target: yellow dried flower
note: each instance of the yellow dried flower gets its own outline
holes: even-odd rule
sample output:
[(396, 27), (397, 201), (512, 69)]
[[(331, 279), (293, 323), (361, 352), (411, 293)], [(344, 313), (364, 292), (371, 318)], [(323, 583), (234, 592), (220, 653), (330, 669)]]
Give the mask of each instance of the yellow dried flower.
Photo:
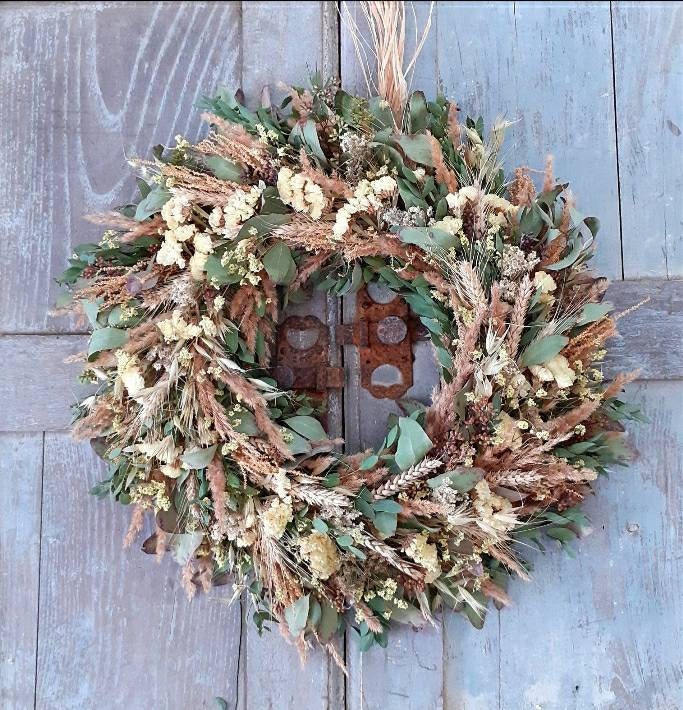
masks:
[(436, 545), (428, 542), (428, 533), (422, 532), (416, 536), (406, 549), (406, 553), (416, 562), (426, 570), (425, 582), (430, 583), (437, 579), (441, 573), (441, 569), (438, 557), (438, 550)]
[(300, 538), (299, 545), (301, 553), (308, 562), (315, 577), (321, 580), (328, 579), (339, 567), (339, 558), (335, 544), (332, 541), (328, 536), (318, 531), (314, 531), (307, 536)]
[(277, 539), (281, 538), (285, 531), (287, 524), (293, 520), (293, 510), (290, 498), (283, 500), (275, 500), (266, 511), (261, 514), (261, 521), (265, 535), (272, 538)]

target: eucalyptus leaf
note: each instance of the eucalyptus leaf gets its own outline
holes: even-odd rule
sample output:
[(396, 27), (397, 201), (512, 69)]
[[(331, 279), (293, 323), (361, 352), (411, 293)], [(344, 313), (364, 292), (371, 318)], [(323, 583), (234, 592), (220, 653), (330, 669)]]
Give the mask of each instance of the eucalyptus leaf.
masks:
[(585, 305), (576, 324), (578, 326), (583, 326), (595, 321), (599, 320), (605, 316), (614, 306), (610, 303), (604, 302), (602, 303), (590, 303)]
[(256, 230), (255, 236), (262, 237), (269, 235), (274, 230), (278, 227), (288, 223), (291, 218), (291, 214), (272, 213), (268, 214), (262, 214), (252, 217), (245, 222), (239, 232), (237, 237), (242, 238), (251, 235), (252, 230)]
[(415, 91), (411, 96), (409, 102), (409, 109), (410, 129), (413, 134), (427, 128), (428, 116), (427, 105), (423, 91)]
[(172, 534), (167, 538), (167, 544), (176, 562), (181, 566), (185, 566), (189, 560), (193, 557), (204, 537), (203, 531), (190, 533)]
[(193, 469), (205, 469), (214, 457), (217, 447), (216, 443), (208, 448), (194, 448), (184, 452), (181, 458), (182, 463), (188, 468)]
[(478, 468), (469, 468), (464, 466), (441, 474), (428, 480), (427, 483), (430, 488), (435, 489), (446, 483), (450, 484), (455, 489), (462, 493), (470, 491), (482, 479), (484, 474), (482, 470)]
[(282, 241), (277, 241), (265, 254), (262, 261), (265, 269), (272, 280), (277, 284), (281, 284), (288, 283), (288, 277), (292, 270), (293, 266), (296, 271), (296, 266), (292, 257), (290, 248)]
[(97, 320), (100, 306), (103, 300), (99, 298), (95, 301), (89, 301), (85, 300), (81, 301), (83, 310), (86, 315), (91, 326), (95, 329), (99, 328), (100, 326)]
[(399, 233), (399, 238), (405, 243), (417, 245), (426, 251), (445, 250), (458, 246), (460, 243), (457, 237), (443, 230), (432, 227), (411, 227), (402, 229)]
[(383, 536), (387, 537), (391, 536), (396, 532), (397, 524), (397, 514), (379, 511), (375, 516), (374, 524), (377, 529)]
[(414, 420), (408, 417), (399, 417), (399, 434), (396, 453), (394, 458), (397, 465), (401, 470), (406, 470), (423, 459), (428, 452), (433, 446), (432, 442), (419, 424)]
[(389, 498), (378, 501), (373, 504), (375, 511), (380, 512), (394, 513), (395, 514), (401, 512), (402, 506), (393, 499)]
[(207, 257), (205, 265), (206, 272), (208, 281), (219, 286), (236, 283), (241, 280), (241, 276), (237, 274), (229, 274), (227, 268), (221, 264), (221, 259), (217, 256), (212, 254)]
[(310, 416), (295, 416), (285, 420), (284, 423), (291, 429), (310, 441), (320, 441), (328, 438), (327, 434), (318, 420)]
[(137, 221), (141, 221), (159, 212), (166, 202), (171, 198), (171, 194), (169, 190), (162, 186), (155, 186), (140, 202), (136, 207), (135, 218)]
[(311, 452), (312, 448), (308, 440), (299, 434), (291, 430), (287, 429), (285, 430), (291, 439), (286, 443), (290, 451), (293, 455), (307, 454)]
[(204, 156), (203, 161), (211, 172), (219, 179), (234, 182), (241, 182), (242, 170), (240, 166), (226, 159), (216, 155)]
[(339, 625), (339, 615), (335, 608), (327, 602), (323, 600), (322, 607), (322, 613), (319, 625), (317, 631), (322, 643), (325, 643), (330, 640), (337, 630)]
[(128, 331), (111, 327), (104, 327), (94, 331), (91, 336), (88, 348), (88, 355), (89, 359), (94, 355), (102, 351), (116, 349), (122, 347), (128, 340)]
[(434, 167), (432, 155), (432, 145), (427, 135), (420, 134), (416, 135), (401, 135), (395, 140), (408, 158), (416, 163), (430, 167)]
[(549, 361), (559, 353), (569, 341), (567, 337), (559, 335), (549, 335), (537, 339), (531, 342), (523, 352), (520, 360), (522, 365), (527, 366), (540, 365)]
[(544, 267), (546, 270), (555, 271), (561, 270), (569, 267), (577, 260), (581, 253), (583, 248), (583, 245), (579, 237), (572, 240), (570, 252), (562, 259), (555, 263)]
[(304, 630), (307, 623), (310, 604), (310, 595), (308, 594), (301, 597), (290, 606), (286, 608), (284, 613), (290, 633), (293, 638), (297, 638)]

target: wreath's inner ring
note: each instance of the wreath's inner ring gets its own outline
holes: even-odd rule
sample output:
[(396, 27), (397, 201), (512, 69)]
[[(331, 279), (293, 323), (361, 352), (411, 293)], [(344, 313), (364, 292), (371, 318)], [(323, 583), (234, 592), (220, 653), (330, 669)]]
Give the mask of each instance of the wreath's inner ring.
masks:
[(273, 374), (282, 389), (303, 391), (317, 399), (324, 401), (329, 390), (340, 390), (345, 385), (346, 375), (343, 368), (332, 366), (332, 349), (346, 345), (355, 345), (359, 351), (360, 385), (376, 399), (401, 400), (414, 385), (414, 345), (421, 340), (428, 339), (427, 334), (401, 295), (384, 284), (373, 281), (360, 289), (356, 295), (356, 313), (353, 321), (333, 327), (312, 314), (300, 315), (286, 313), (278, 328), (277, 345)]

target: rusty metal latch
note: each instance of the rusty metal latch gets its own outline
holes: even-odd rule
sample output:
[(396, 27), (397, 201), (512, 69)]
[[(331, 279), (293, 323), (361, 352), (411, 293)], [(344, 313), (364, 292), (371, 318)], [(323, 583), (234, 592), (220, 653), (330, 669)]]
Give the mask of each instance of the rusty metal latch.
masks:
[[(413, 343), (421, 339), (423, 335), (421, 324), (411, 313), (408, 304), (401, 298), (397, 296), (385, 302), (374, 300), (364, 286), (356, 295), (356, 305), (355, 322), (337, 328), (337, 342), (358, 347), (360, 364), (361, 386), (376, 398), (388, 398), (396, 400), (404, 396), (413, 384)], [(388, 373), (392, 381), (387, 382), (375, 375)]]
[(327, 326), (316, 317), (310, 316), (289, 316), (278, 328), (276, 363), (274, 375), (279, 385), (285, 389), (302, 390), (323, 394), (329, 389), (341, 389), (344, 384), (344, 372), (343, 368), (329, 366), (329, 334)]
[[(365, 287), (356, 293), (356, 310), (354, 322), (335, 326), (336, 344), (357, 346), (359, 354), (361, 386), (377, 398), (399, 399), (413, 386), (413, 343), (425, 338), (425, 331), (419, 322), (410, 312), (408, 304), (397, 296), (383, 303), (373, 299)], [(329, 389), (343, 389), (345, 377), (343, 368), (329, 366), (329, 328), (315, 316), (289, 316), (278, 328), (275, 376), (280, 386), (286, 389), (304, 390), (324, 396)]]

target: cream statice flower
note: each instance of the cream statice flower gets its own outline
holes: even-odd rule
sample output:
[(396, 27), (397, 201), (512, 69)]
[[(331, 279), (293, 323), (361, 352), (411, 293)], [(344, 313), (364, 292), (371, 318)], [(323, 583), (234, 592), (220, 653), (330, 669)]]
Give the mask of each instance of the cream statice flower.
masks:
[(205, 268), (209, 253), (213, 253), (213, 243), (209, 234), (202, 232), (197, 232), (193, 238), (193, 244), (195, 248), (195, 252), (189, 261), (189, 266), (192, 278), (198, 281), (204, 280), (205, 274)]
[(498, 210), (505, 213), (515, 214), (519, 210), (519, 206), (514, 205), (504, 198), (498, 195), (491, 193), (489, 193), (483, 196), (482, 201), (485, 207), (492, 210)]
[(177, 240), (171, 231), (166, 231), (164, 241), (156, 255), (156, 261), (161, 265), (167, 266), (176, 265), (183, 269), (186, 263), (183, 254), (182, 244)]
[(277, 186), (278, 192), (283, 202), (293, 207), (296, 211), (308, 214), (312, 219), (317, 220), (322, 216), (322, 212), (326, 205), (326, 201), (321, 187), (301, 173), (294, 173), (289, 167), (282, 167), (278, 173)]
[(314, 575), (321, 580), (328, 579), (332, 574), (338, 570), (340, 561), (335, 544), (332, 541), (327, 535), (318, 531), (314, 531), (307, 536), (300, 538), (299, 545), (301, 553), (308, 562)]
[(213, 337), (218, 333), (216, 324), (210, 319), (205, 314), (201, 319), (199, 325), (202, 330), (206, 336)]
[(446, 195), (446, 199), (450, 212), (455, 216), (460, 217), (463, 209), (469, 202), (476, 202), (484, 198), (485, 193), (478, 186), (472, 185), (463, 187), (455, 193), (450, 193)]
[(406, 549), (406, 554), (426, 570), (425, 582), (430, 583), (436, 580), (441, 574), (441, 568), (438, 557), (438, 550), (436, 545), (428, 542), (428, 535), (425, 531), (416, 536)]
[(145, 387), (145, 382), (136, 356), (131, 356), (123, 350), (116, 351), (117, 367), (117, 374), (120, 379), (123, 386), (131, 397), (136, 397)]
[(255, 214), (258, 203), (265, 188), (265, 184), (261, 181), (249, 189), (237, 189), (229, 198), (225, 205), (216, 207), (211, 212), (208, 219), (209, 225), (215, 234), (234, 235), (236, 228), (245, 222)]
[(191, 324), (185, 321), (180, 310), (174, 310), (172, 314), (171, 318), (159, 321), (157, 326), (163, 335), (166, 342), (170, 342), (195, 338), (202, 334), (202, 328), (195, 324)]
[(567, 388), (572, 386), (576, 379), (576, 374), (569, 364), (568, 360), (563, 355), (559, 354), (547, 362), (540, 365), (534, 365), (530, 367), (531, 372), (541, 381), (549, 382), (555, 381), (560, 388)]
[(383, 206), (383, 201), (393, 195), (397, 188), (397, 184), (393, 177), (385, 175), (375, 180), (361, 180), (357, 186), (353, 195), (337, 212), (333, 229), (333, 237), (340, 240), (349, 229), (351, 219), (353, 215), (366, 212), (375, 212)]
[(534, 273), (534, 284), (540, 292), (539, 302), (545, 304), (552, 304), (555, 300), (553, 293), (556, 289), (556, 281), (548, 274), (544, 271), (540, 270)]
[(190, 213), (190, 200), (188, 196), (183, 194), (175, 194), (164, 204), (161, 210), (161, 215), (167, 225), (169, 230), (174, 230), (187, 221)]
[(461, 233), (463, 228), (463, 222), (461, 218), (448, 215), (433, 224), (434, 227), (455, 236)]
[(281, 538), (285, 531), (287, 524), (293, 520), (293, 510), (290, 498), (282, 500), (275, 500), (260, 517), (264, 533), (268, 537), (276, 539)]
[(477, 496), (473, 504), (475, 510), (479, 516), (477, 524), (485, 530), (491, 530), (499, 532), (506, 532), (513, 528), (516, 524), (517, 520), (512, 511), (512, 505), (510, 501), (496, 494), (492, 493), (486, 480), (482, 480), (475, 486), (474, 490)]

